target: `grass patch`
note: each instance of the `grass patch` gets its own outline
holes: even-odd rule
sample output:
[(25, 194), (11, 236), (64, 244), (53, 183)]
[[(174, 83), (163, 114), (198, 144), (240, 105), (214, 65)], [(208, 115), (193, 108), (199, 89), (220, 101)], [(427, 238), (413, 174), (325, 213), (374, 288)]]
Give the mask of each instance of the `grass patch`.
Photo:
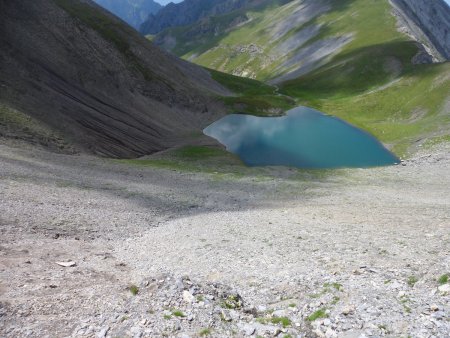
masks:
[(308, 315), (307, 320), (311, 322), (316, 320), (320, 318), (327, 318), (328, 316), (325, 309), (320, 309), (316, 311), (309, 316)]
[(326, 283), (322, 286), (326, 289), (328, 289), (333, 288), (338, 291), (342, 291), (343, 289), (343, 285), (339, 283), (335, 282), (331, 283)]
[(289, 318), (285, 317), (274, 317), (270, 319), (270, 322), (273, 324), (281, 324), (283, 327), (284, 328), (291, 326), (291, 320)]
[(223, 156), (229, 153), (221, 149), (212, 147), (200, 146), (186, 146), (175, 150), (174, 155), (179, 158), (184, 159), (191, 160), (195, 160), (204, 159)]
[(410, 276), (409, 278), (408, 276), (407, 283), (410, 287), (414, 287), (414, 285), (418, 282), (418, 278), (415, 276)]
[(402, 304), (403, 308), (406, 313), (410, 313), (412, 312), (411, 307), (407, 304), (409, 303), (409, 299), (405, 296), (403, 296), (402, 298), (401, 296), (400, 303)]
[(237, 94), (242, 95), (252, 96), (271, 95), (276, 94), (276, 87), (272, 86), (256, 80), (236, 76), (226, 73), (220, 72), (209, 68), (205, 68), (210, 72), (213, 79), (221, 84), (233, 92)]
[(241, 177), (243, 172), (249, 170), (238, 157), (230, 153), (223, 149), (203, 146), (188, 146), (186, 147), (170, 150), (162, 155), (148, 159), (127, 159), (111, 160), (117, 163), (125, 164), (131, 166), (167, 169), (179, 171), (198, 172), (204, 172), (213, 174), (219, 178), (221, 174), (230, 174), (236, 177)]
[(340, 300), (340, 297), (336, 296), (334, 296), (331, 303), (333, 305), (337, 304)]
[(199, 336), (201, 336), (202, 337), (211, 335), (212, 334), (212, 330), (209, 328), (205, 328), (201, 330), (200, 329)]
[(134, 297), (135, 296), (139, 293), (139, 288), (135, 285), (130, 285), (128, 288), (128, 289)]
[(438, 281), (439, 285), (443, 285), (448, 283), (449, 281), (449, 275), (447, 274), (445, 274), (441, 276), (438, 279)]
[(186, 316), (182, 311), (178, 310), (174, 310), (173, 312), (172, 310), (172, 314), (177, 317), (186, 317)]
[(235, 295), (229, 295), (220, 303), (221, 307), (228, 309), (238, 309), (242, 308), (243, 305), (242, 300), (239, 296)]
[(284, 111), (291, 109), (296, 105), (296, 101), (288, 96), (279, 94), (277, 88), (255, 80), (239, 77), (209, 69), (214, 80), (215, 80), (236, 94), (236, 96), (224, 97), (222, 99), (227, 106), (230, 113), (244, 113), (259, 116), (267, 116), (282, 115)]

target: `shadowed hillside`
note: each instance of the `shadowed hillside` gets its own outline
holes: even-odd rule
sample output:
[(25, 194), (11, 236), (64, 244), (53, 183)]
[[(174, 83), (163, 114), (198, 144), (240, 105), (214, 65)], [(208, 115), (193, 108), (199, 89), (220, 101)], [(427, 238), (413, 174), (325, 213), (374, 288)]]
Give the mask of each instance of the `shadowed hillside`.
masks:
[[(76, 148), (107, 156), (132, 157), (152, 153), (186, 141), (211, 122), (220, 116), (223, 110), (214, 97), (227, 91), (215, 82), (205, 70), (162, 52), (121, 21), (90, 1), (67, 0), (9, 1), (1, 0), (0, 8), (0, 132), (3, 136), (35, 139), (39, 143), (57, 143), (62, 139)], [(42, 137), (42, 130), (48, 130), (49, 137)]]

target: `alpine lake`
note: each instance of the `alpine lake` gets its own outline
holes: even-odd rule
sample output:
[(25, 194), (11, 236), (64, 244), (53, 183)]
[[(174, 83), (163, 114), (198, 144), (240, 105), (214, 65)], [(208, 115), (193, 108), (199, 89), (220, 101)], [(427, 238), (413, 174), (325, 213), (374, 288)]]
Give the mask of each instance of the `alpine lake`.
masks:
[(330, 116), (306, 107), (301, 106), (288, 111), (285, 116), (275, 117), (259, 117), (250, 115), (238, 114), (227, 115), (204, 129), (204, 134), (216, 139), (225, 146), (228, 151), (237, 155), (247, 166), (287, 166), (301, 168), (363, 168), (398, 164), (400, 160), (372, 135), (336, 117)]

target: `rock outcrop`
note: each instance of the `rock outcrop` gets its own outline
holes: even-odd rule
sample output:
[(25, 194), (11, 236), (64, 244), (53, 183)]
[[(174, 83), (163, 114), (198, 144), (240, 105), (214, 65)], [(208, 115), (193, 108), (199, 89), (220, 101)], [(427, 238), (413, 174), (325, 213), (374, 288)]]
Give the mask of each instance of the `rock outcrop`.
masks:
[(399, 17), (402, 28), (406, 33), (424, 45), (429, 54), (433, 57), (434, 61), (441, 61), (450, 60), (450, 7), (442, 0), (390, 0), (396, 11), (396, 13)]
[(159, 151), (184, 142), (220, 116), (225, 110), (215, 97), (228, 92), (212, 79), (207, 71), (160, 50), (120, 20), (89, 0), (20, 0), (10, 1), (0, 0), (0, 103), (26, 113), (32, 118), (63, 134), (79, 150), (112, 157), (134, 157)]

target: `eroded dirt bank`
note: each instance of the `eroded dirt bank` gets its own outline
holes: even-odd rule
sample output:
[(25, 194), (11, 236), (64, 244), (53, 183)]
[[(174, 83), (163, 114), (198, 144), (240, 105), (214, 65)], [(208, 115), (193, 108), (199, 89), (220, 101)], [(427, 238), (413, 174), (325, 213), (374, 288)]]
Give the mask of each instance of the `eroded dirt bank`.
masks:
[[(340, 170), (333, 174), (302, 176), (289, 169), (278, 169), (275, 176), (262, 175), (258, 170), (254, 176), (216, 175), (142, 167), (134, 167), (89, 157), (57, 155), (33, 149), (29, 150), (0, 145), (0, 336), (11, 337), (185, 337), (210, 336), (349, 337), (381, 336), (444, 337), (450, 332), (449, 311), (449, 285), (437, 280), (450, 271), (450, 154), (448, 146), (425, 151), (401, 166), (374, 169)], [(75, 267), (61, 267), (54, 262), (76, 262)]]

